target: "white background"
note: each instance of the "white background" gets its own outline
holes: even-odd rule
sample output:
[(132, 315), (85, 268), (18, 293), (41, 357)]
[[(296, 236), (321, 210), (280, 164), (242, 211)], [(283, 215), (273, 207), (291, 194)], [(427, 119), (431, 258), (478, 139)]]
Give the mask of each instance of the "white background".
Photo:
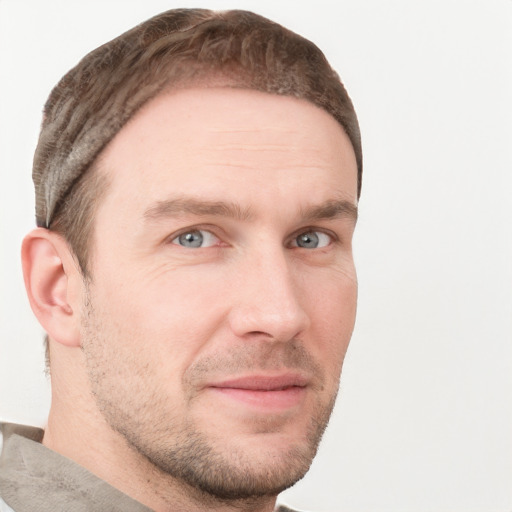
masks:
[[(358, 323), (345, 365), (340, 398), (319, 455), (307, 477), (282, 498), (300, 508), (334, 512), (435, 512), (512, 512), (512, 4), (511, 0), (468, 0), (416, 1), (352, 0), (299, 2), (295, 0), (202, 1), (200, 6), (212, 8), (246, 8), (268, 16), (315, 41), (338, 70), (356, 105), (363, 134), (365, 165), (360, 219), (355, 245), (360, 284)], [(18, 250), (23, 234), (33, 227), (33, 199), (30, 172), (43, 103), (54, 83), (88, 51), (148, 17), (172, 7), (196, 7), (200, 1), (46, 1), (0, 0), (0, 318), (0, 419), (43, 425), (49, 404), (49, 389), (43, 372), (41, 330), (33, 318), (24, 295)]]

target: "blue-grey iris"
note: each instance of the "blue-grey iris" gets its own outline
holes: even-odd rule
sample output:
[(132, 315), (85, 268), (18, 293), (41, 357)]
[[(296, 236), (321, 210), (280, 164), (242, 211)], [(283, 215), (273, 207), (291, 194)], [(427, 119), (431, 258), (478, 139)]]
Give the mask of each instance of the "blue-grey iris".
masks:
[(318, 235), (314, 232), (308, 232), (300, 235), (296, 238), (296, 242), (298, 247), (307, 248), (317, 248), (319, 244), (319, 239)]
[(197, 230), (184, 233), (178, 237), (179, 244), (185, 247), (196, 248), (201, 247), (203, 243), (203, 235), (200, 230)]

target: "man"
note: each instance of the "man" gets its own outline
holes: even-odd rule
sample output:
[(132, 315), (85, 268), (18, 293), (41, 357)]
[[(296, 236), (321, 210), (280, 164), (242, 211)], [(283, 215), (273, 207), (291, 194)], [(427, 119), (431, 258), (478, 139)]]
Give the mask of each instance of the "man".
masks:
[(196, 9), (166, 11), (89, 54), (59, 82), (48, 100), (34, 163), (37, 228), (25, 237), (22, 253), (25, 282), (32, 309), (48, 335), (48, 359), (52, 382), (52, 405), (45, 431), (12, 425), (3, 426), (4, 444), (0, 470), (0, 510), (272, 511), (278, 494), (304, 476), (314, 456), (335, 401), (341, 368), (355, 320), (357, 285), (351, 246), (361, 184), (362, 161), (359, 130), (353, 106), (337, 76), (314, 44), (255, 14), (240, 11), (214, 12)]

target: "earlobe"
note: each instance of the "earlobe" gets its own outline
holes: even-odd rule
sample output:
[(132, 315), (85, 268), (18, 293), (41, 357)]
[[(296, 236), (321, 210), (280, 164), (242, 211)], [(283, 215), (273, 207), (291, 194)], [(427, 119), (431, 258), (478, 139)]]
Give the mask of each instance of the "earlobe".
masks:
[(42, 326), (53, 340), (67, 346), (80, 346), (80, 306), (78, 290), (82, 287), (82, 279), (66, 241), (58, 234), (43, 228), (37, 228), (28, 234), (25, 238), (22, 245), (22, 262), (25, 285), (31, 308)]

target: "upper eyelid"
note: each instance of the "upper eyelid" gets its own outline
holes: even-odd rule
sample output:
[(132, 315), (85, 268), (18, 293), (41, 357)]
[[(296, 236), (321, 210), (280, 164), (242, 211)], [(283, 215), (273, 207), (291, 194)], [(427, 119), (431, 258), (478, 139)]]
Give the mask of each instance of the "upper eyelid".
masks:
[(186, 233), (196, 231), (206, 231), (212, 234), (218, 238), (221, 236), (218, 234), (219, 228), (213, 225), (207, 224), (209, 225), (202, 224), (197, 225), (189, 226), (185, 228), (180, 229), (172, 233), (165, 237), (164, 241), (169, 241), (169, 242)]
[(310, 232), (319, 232), (327, 235), (331, 237), (333, 241), (339, 241), (341, 237), (334, 231), (330, 229), (323, 228), (316, 226), (307, 226), (298, 230), (297, 230), (288, 237), (290, 241), (302, 234)]
[[(178, 230), (165, 237), (163, 241), (165, 243), (170, 243), (178, 237), (188, 232), (197, 231), (207, 231), (224, 242), (228, 237), (229, 238), (226, 232), (219, 226), (211, 224), (196, 224)], [(331, 237), (333, 243), (341, 240), (341, 236), (334, 231), (323, 227), (307, 225), (309, 226), (304, 226), (296, 230), (284, 239), (284, 245), (287, 246), (297, 237), (301, 234), (309, 232), (321, 232)]]

